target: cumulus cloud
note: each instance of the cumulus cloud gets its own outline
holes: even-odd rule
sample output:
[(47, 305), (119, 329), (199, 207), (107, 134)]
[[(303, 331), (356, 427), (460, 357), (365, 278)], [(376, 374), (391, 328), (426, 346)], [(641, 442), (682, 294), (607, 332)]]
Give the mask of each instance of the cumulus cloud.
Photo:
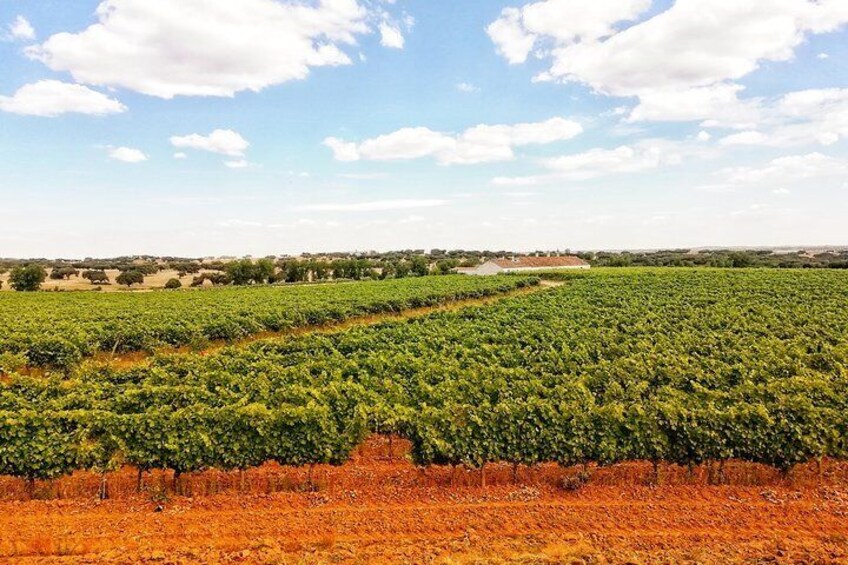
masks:
[(583, 181), (616, 174), (633, 174), (658, 168), (663, 166), (680, 164), (686, 154), (694, 154), (696, 151), (678, 143), (657, 139), (641, 141), (632, 145), (623, 145), (613, 149), (595, 148), (584, 152), (545, 159), (540, 162), (548, 172), (538, 175), (511, 177), (495, 177), (492, 182), (497, 186), (518, 187), (534, 186), (564, 181)]
[(551, 159), (545, 161), (545, 165), (550, 169), (570, 178), (581, 180), (609, 174), (632, 173), (659, 167), (666, 158), (662, 150), (655, 146), (636, 148), (629, 146), (621, 146), (614, 149), (593, 149), (580, 154), (563, 156)]
[(460, 92), (469, 93), (479, 92), (479, 88), (473, 84), (465, 82), (461, 82), (456, 85), (456, 87)]
[(183, 152), (176, 152), (173, 154), (173, 158), (179, 160), (183, 160), (188, 158), (187, 154)]
[[(41, 61), (54, 71), (68, 71), (80, 83), (119, 87), (163, 98), (178, 96), (231, 96), (242, 90), (259, 91), (269, 86), (305, 78), (314, 67), (352, 64), (343, 48), (357, 45), (357, 37), (371, 32), (376, 18), (391, 25), (384, 10), (356, 0), (320, 0), (308, 3), (291, 0), (180, 0), (103, 0), (95, 11), (98, 22), (77, 33), (58, 33), (26, 51), (31, 58)], [(384, 42), (397, 46), (398, 37), (384, 35)]]
[[(650, 7), (650, 0), (546, 0), (508, 9), (487, 29), (497, 49), (510, 63), (523, 63), (534, 49), (551, 64), (547, 70), (537, 75), (536, 80), (582, 83), (603, 94), (626, 97), (637, 96), (640, 102), (631, 120), (716, 120), (716, 126), (745, 115), (751, 103), (738, 100), (739, 87), (731, 82), (756, 70), (763, 61), (788, 61), (808, 35), (835, 31), (848, 21), (848, 4), (842, 0), (721, 0), (678, 0), (667, 10), (641, 21), (636, 20)], [(616, 24), (636, 21), (628, 27)]]
[(25, 115), (52, 117), (67, 113), (77, 113), (91, 115), (103, 115), (124, 112), (127, 108), (118, 101), (98, 92), (81, 85), (65, 83), (57, 80), (43, 80), (20, 87), (12, 96), (0, 96), (0, 110), (7, 112)]
[(143, 152), (137, 149), (126, 147), (117, 147), (115, 148), (109, 148), (108, 153), (111, 159), (127, 163), (137, 163), (146, 161), (148, 158)]
[(353, 203), (332, 203), (301, 206), (295, 209), (301, 211), (344, 212), (359, 212), (382, 211), (437, 207), (446, 205), (449, 201), (440, 199), (398, 199), (396, 200), (383, 200)]
[(786, 156), (774, 159), (762, 167), (733, 167), (720, 170), (718, 175), (728, 187), (771, 184), (785, 184), (804, 180), (830, 178), (843, 178), (848, 172), (848, 162), (843, 159), (834, 158), (817, 152), (807, 154)]
[(505, 8), (497, 20), (488, 26), (487, 33), (495, 44), (499, 53), (512, 64), (524, 63), (536, 44), (548, 40), (558, 46), (563, 46), (595, 41), (614, 33), (614, 24), (634, 19), (650, 7), (652, 0), (546, 0), (528, 4), (520, 8)]
[(514, 158), (513, 147), (535, 144), (544, 144), (570, 139), (582, 133), (583, 129), (579, 123), (558, 117), (541, 122), (506, 125), (480, 125), (472, 127), (457, 135), (437, 132), (425, 127), (403, 128), (394, 132), (355, 143), (332, 137), (325, 139), (324, 144), (332, 150), (336, 159), (342, 161), (371, 160), (407, 160), (433, 156), (441, 165), (485, 163), (510, 160)]
[(727, 127), (741, 129), (755, 127), (761, 118), (760, 98), (741, 100), (737, 95), (745, 89), (740, 85), (729, 83), (721, 83), (708, 86), (682, 89), (672, 88), (647, 90), (640, 93), (638, 105), (633, 109), (628, 117), (628, 122), (659, 121), (705, 121), (704, 125), (710, 127)]
[(813, 89), (789, 93), (781, 97), (777, 101), (762, 108), (763, 119), (758, 129), (753, 129), (726, 136), (719, 142), (723, 145), (746, 145), (782, 147), (816, 144), (828, 146), (848, 137), (848, 89), (833, 88), (829, 89)]
[(331, 149), (336, 160), (346, 162), (358, 161), (360, 157), (356, 143), (352, 142), (347, 142), (341, 139), (334, 137), (327, 137), (322, 144)]
[(404, 37), (401, 31), (397, 26), (387, 22), (380, 22), (379, 29), (381, 37), (381, 45), (388, 48), (403, 49), (405, 42)]
[(36, 35), (35, 30), (28, 20), (19, 14), (12, 23), (8, 25), (8, 37), (13, 40), (30, 41), (35, 39)]
[(487, 33), (495, 44), (499, 53), (511, 64), (517, 64), (525, 62), (529, 53), (532, 49), (537, 37), (533, 34), (525, 31), (522, 20), (521, 10), (514, 8), (505, 8), (498, 19), (487, 27)]
[(721, 139), (719, 143), (722, 145), (752, 145), (765, 144), (768, 140), (767, 136), (757, 131), (745, 131), (729, 135)]
[(359, 157), (368, 160), (405, 160), (419, 158), (447, 151), (453, 147), (454, 142), (452, 138), (424, 127), (417, 127), (413, 128), (403, 128), (394, 132), (371, 139), (366, 140), (358, 144), (357, 151)]
[(201, 150), (233, 157), (242, 157), (250, 143), (242, 137), (239, 133), (229, 129), (217, 129), (205, 136), (196, 133), (184, 136), (171, 136), (170, 141), (173, 146), (179, 148), (187, 148)]
[(243, 159), (238, 159), (240, 160), (235, 160), (225, 161), (224, 164), (227, 168), (234, 169), (244, 169), (250, 167), (251, 165), (249, 162)]

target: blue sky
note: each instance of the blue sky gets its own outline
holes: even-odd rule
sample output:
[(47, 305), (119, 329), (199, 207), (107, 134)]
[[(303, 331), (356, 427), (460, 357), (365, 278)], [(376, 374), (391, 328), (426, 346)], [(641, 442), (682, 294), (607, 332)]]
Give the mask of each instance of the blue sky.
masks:
[(193, 255), (290, 253), (303, 251), (417, 248), (601, 249), (733, 245), (848, 244), (848, 31), (848, 4), (841, 0), (574, 0), (446, 2), (440, 1), (323, 0), (296, 4), (285, 0), (83, 1), (0, 0), (0, 256), (100, 256), (139, 253)]

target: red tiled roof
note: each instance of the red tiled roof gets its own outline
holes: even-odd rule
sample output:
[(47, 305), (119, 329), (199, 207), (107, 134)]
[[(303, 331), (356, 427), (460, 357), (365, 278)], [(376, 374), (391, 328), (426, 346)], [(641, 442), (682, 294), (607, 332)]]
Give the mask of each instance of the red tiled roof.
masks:
[(558, 256), (556, 257), (517, 257), (509, 259), (498, 259), (494, 260), (495, 264), (502, 268), (541, 268), (564, 267), (577, 267), (588, 266), (587, 262), (575, 256)]

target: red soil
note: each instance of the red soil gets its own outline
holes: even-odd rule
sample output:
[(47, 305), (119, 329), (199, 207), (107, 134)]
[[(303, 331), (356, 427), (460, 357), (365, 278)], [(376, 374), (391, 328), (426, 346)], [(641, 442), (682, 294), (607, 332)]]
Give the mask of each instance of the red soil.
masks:
[(772, 470), (752, 465), (728, 464), (724, 486), (707, 486), (707, 469), (664, 469), (661, 486), (650, 486), (651, 465), (637, 464), (594, 470), (588, 484), (567, 480), (578, 471), (550, 466), (519, 470), (516, 478), (508, 465), (488, 465), (485, 488), (480, 486), (480, 472), (433, 467), (421, 472), (402, 459), (387, 460), (384, 439), (372, 439), (352, 462), (340, 468), (316, 467), (313, 472), (314, 491), (308, 487), (308, 470), (266, 466), (243, 474), (208, 472), (184, 477), (180, 488), (191, 496), (175, 496), (170, 489), (171, 475), (154, 474), (145, 478), (145, 491), (135, 494), (136, 473), (129, 468), (109, 477), (110, 500), (96, 501), (98, 477), (82, 473), (36, 488), (36, 496), (47, 499), (26, 501), (22, 482), (10, 478), (0, 481), (0, 563), (442, 563), (588, 564), (593, 563), (848, 563), (848, 463), (826, 462), (821, 475), (815, 465), (797, 470), (785, 481)]

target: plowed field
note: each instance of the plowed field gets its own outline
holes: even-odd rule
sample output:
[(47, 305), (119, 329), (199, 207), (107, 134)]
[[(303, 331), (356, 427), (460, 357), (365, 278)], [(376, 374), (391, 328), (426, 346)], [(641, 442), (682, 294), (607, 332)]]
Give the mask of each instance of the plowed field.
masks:
[(319, 467), (313, 470), (313, 488), (308, 487), (308, 470), (266, 466), (242, 475), (210, 472), (185, 477), (180, 489), (191, 496), (173, 495), (170, 475), (146, 476), (143, 493), (135, 493), (135, 472), (129, 468), (109, 478), (110, 500), (95, 501), (98, 477), (81, 473), (52, 484), (38, 484), (37, 495), (44, 500), (25, 500), (19, 483), (7, 478), (0, 485), (0, 563), (534, 563), (848, 563), (848, 470), (843, 463), (826, 462), (821, 475), (815, 466), (798, 469), (785, 479), (762, 467), (728, 464), (723, 485), (707, 485), (707, 469), (664, 468), (661, 486), (651, 486), (651, 465), (635, 464), (594, 470), (587, 485), (573, 483), (576, 470), (547, 466), (534, 469), (489, 465), (483, 488), (479, 471), (444, 468), (416, 469), (396, 454), (389, 462), (383, 440), (372, 440), (351, 463), (339, 468)]

